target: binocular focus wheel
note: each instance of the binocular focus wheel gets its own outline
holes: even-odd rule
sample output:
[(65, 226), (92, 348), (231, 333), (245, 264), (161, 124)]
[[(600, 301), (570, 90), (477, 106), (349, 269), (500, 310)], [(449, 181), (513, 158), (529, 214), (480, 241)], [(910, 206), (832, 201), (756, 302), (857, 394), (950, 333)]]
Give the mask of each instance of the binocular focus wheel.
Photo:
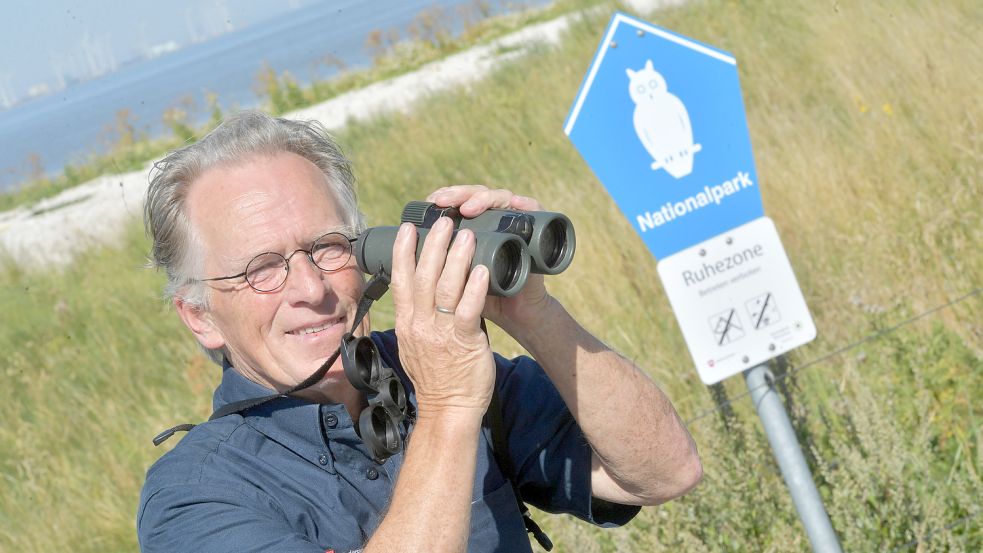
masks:
[(362, 440), (369, 448), (374, 458), (381, 460), (392, 456), (400, 451), (403, 440), (398, 427), (398, 421), (380, 404), (366, 406), (359, 418), (359, 428)]
[(375, 392), (377, 383), (381, 377), (381, 362), (378, 350), (371, 338), (367, 337), (356, 337), (347, 332), (341, 341), (343, 366), (346, 376), (356, 389), (366, 392)]

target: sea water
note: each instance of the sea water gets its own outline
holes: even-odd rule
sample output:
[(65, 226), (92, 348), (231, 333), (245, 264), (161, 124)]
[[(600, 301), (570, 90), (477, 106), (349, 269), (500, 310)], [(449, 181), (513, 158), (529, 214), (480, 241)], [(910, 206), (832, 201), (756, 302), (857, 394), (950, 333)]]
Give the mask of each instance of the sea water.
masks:
[[(446, 15), (451, 32), (457, 32), (464, 26), (457, 10), (473, 0), (330, 0), (293, 11), (254, 25), (154, 58), (127, 64), (115, 72), (93, 80), (75, 84), (51, 94), (0, 112), (0, 190), (10, 189), (36, 171), (28, 160), (33, 156), (46, 173), (58, 173), (67, 163), (80, 163), (93, 153), (105, 152), (117, 137), (112, 127), (119, 111), (126, 109), (136, 132), (154, 136), (167, 132), (161, 118), (167, 109), (180, 106), (185, 97), (194, 100), (195, 109), (188, 115), (194, 123), (208, 119), (206, 95), (214, 93), (222, 110), (259, 106), (262, 100), (257, 91), (258, 73), (267, 65), (279, 75), (288, 70), (301, 83), (332, 77), (343, 66), (348, 69), (369, 66), (372, 60), (364, 44), (371, 31), (397, 29), (404, 38), (408, 27), (423, 10), (440, 7)], [(494, 15), (520, 6), (545, 5), (549, 0), (528, 0), (520, 3), (486, 2)]]

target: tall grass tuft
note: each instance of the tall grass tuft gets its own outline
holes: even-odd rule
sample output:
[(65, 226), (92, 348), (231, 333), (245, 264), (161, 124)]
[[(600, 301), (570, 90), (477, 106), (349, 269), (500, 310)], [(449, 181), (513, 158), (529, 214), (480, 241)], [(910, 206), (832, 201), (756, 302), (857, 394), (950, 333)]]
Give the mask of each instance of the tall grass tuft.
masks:
[[(699, 1), (652, 15), (653, 22), (734, 52), (739, 64), (765, 206), (777, 225), (819, 329), (819, 339), (787, 356), (782, 389), (835, 528), (846, 551), (978, 551), (983, 549), (983, 440), (979, 399), (983, 395), (983, 297), (979, 294), (896, 329), (895, 325), (983, 286), (983, 150), (978, 129), (983, 115), (977, 75), (983, 74), (981, 42), (975, 39), (983, 14), (977, 2), (808, 3), (765, 0), (753, 3)], [(560, 47), (543, 49), (466, 90), (436, 95), (414, 112), (353, 125), (340, 134), (360, 179), (360, 195), (371, 224), (394, 224), (403, 204), (445, 184), (479, 182), (539, 197), (548, 208), (570, 214), (578, 231), (578, 255), (569, 271), (548, 281), (551, 290), (590, 329), (643, 366), (666, 389), (694, 434), (706, 464), (706, 479), (692, 494), (663, 506), (647, 508), (625, 528), (604, 532), (562, 517), (538, 515), (561, 551), (809, 551), (809, 546), (759, 425), (740, 378), (730, 378), (714, 394), (697, 379), (648, 253), (562, 133), (562, 124), (607, 21), (609, 12), (586, 17), (573, 27)], [(158, 300), (161, 276), (141, 268), (146, 241), (135, 227), (125, 249), (95, 251), (61, 273), (9, 268), (0, 277), (5, 386), (0, 392), (0, 551), (134, 550), (134, 513), (145, 468), (167, 448), (152, 449), (149, 438), (164, 427), (205, 418), (219, 369), (206, 363), (169, 309)], [(392, 304), (384, 302), (372, 310), (375, 327), (392, 325)], [(521, 353), (517, 346), (495, 328), (492, 343), (505, 354)], [(878, 336), (829, 359), (825, 354), (867, 336)], [(698, 417), (728, 397), (732, 408)]]

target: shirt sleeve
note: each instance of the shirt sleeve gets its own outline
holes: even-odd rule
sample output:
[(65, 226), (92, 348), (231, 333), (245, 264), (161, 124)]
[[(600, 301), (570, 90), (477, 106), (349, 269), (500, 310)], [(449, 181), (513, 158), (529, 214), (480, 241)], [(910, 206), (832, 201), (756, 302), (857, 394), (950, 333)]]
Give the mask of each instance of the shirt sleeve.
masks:
[(325, 549), (316, 545), (292, 530), (272, 501), (259, 495), (251, 497), (232, 488), (214, 483), (197, 483), (168, 486), (157, 490), (146, 499), (137, 519), (139, 544), (143, 553), (188, 551), (209, 552), (257, 552), (324, 553)]
[(639, 511), (641, 507), (617, 504), (591, 497), (591, 448), (556, 388), (537, 362), (524, 356), (509, 360), (496, 355), (497, 383), (501, 399), (504, 424), (509, 434), (509, 453), (517, 474), (517, 482), (524, 501), (544, 511), (555, 513), (567, 513), (602, 527), (615, 527), (628, 523)]

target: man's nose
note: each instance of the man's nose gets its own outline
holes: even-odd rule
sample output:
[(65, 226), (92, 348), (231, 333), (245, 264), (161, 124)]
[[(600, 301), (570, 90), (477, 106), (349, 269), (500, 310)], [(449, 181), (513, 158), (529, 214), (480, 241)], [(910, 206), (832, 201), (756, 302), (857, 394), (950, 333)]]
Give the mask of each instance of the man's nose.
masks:
[(313, 262), (309, 255), (303, 251), (297, 251), (288, 262), (288, 272), (286, 285), (289, 302), (317, 304), (323, 300), (328, 291), (327, 280), (323, 278), (324, 273)]

